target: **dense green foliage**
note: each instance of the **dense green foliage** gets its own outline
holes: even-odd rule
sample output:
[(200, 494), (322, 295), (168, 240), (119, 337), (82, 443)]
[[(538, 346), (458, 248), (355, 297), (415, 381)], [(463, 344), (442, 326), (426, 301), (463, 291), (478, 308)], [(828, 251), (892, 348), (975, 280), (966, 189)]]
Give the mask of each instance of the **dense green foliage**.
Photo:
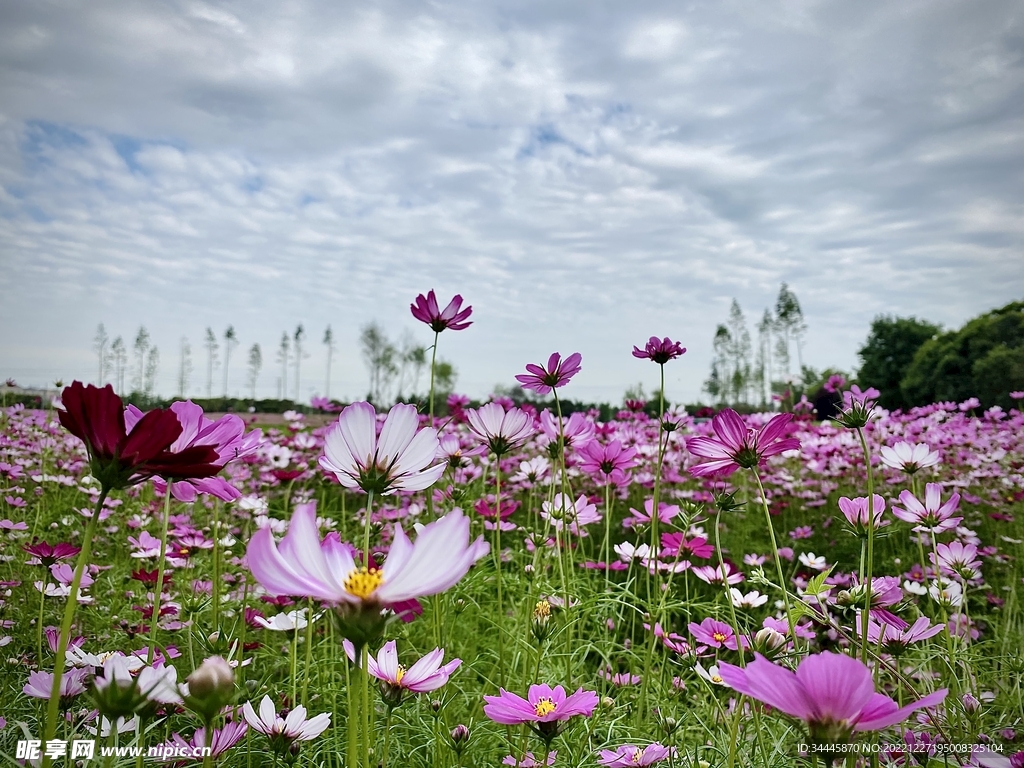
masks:
[(901, 383), (902, 394), (909, 406), (941, 401), (963, 401), (972, 397), (977, 397), (985, 408), (997, 405), (1008, 408), (1012, 405), (1009, 392), (1024, 389), (1024, 302), (1016, 302), (973, 319), (958, 331), (951, 331), (925, 342), (916, 353)]
[(916, 353), (924, 343), (936, 336), (942, 330), (934, 324), (912, 317), (904, 318), (887, 315), (879, 315), (873, 320), (868, 338), (858, 353), (861, 363), (858, 378), (861, 388), (873, 387), (882, 392), (878, 403), (889, 410), (908, 407), (910, 403), (905, 398), (901, 389), (901, 383)]

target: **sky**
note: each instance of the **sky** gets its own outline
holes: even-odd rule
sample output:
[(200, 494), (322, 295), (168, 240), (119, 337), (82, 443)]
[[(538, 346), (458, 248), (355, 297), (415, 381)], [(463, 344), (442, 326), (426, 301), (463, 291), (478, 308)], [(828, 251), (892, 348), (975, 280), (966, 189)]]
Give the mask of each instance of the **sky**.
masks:
[[(302, 324), (308, 334), (299, 387), (301, 399), (326, 392), (324, 329), (330, 324), (337, 340), (330, 395), (351, 400), (366, 395), (369, 375), (359, 353), (360, 329), (375, 320), (392, 336), (430, 345), (433, 334), (408, 313), (414, 296), (434, 288), (443, 302), (458, 292), (474, 310), (470, 329), (442, 333), (437, 353), (458, 368), (457, 390), (479, 398), (554, 352), (582, 352), (583, 370), (562, 393), (573, 399), (619, 402), (627, 386), (657, 387), (658, 366), (631, 356), (631, 348), (654, 334), (680, 340), (689, 352), (666, 367), (666, 394), (675, 401), (697, 402), (711, 363), (713, 334), (736, 298), (752, 329), (785, 281), (796, 294), (808, 325), (801, 358), (813, 367), (853, 370), (873, 317), (883, 313), (924, 318), (949, 328), (1024, 295), (1024, 8), (1014, 1), (764, 2), (338, 2), (299, 0), (227, 2), (14, 0), (0, 5), (0, 374), (27, 385), (98, 377), (93, 341), (98, 323), (130, 344), (143, 324), (160, 350), (159, 392), (175, 393), (182, 337), (189, 339), (195, 363), (187, 395), (206, 392), (205, 329), (235, 328), (240, 342), (227, 369), (230, 393), (247, 392), (245, 358), (254, 342), (263, 348), (259, 395), (275, 396), (282, 373), (274, 355), (282, 334)], [(223, 390), (223, 368), (217, 368), (213, 393)]]

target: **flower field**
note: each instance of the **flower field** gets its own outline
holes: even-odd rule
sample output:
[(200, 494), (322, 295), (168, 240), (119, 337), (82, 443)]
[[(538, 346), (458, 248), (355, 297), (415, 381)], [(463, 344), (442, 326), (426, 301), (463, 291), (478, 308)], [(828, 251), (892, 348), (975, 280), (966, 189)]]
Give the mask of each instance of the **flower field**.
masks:
[[(284, 428), (258, 429), (232, 414), (213, 421), (191, 402), (143, 414), (107, 389), (73, 383), (52, 410), (4, 409), (0, 442), (2, 557), (0, 746), (12, 763), (140, 765), (148, 761), (233, 766), (616, 766), (973, 765), (1024, 766), (1024, 715), (1020, 549), (1024, 535), (1024, 412), (948, 402), (891, 414), (873, 404), (878, 393), (849, 387), (835, 421), (818, 422), (809, 412), (695, 417), (675, 408), (630, 402), (609, 422), (590, 414), (561, 415), (561, 401), (587, 366), (578, 354), (554, 355), (516, 378), (551, 404), (540, 409), (498, 397), (474, 409), (465, 398), (450, 397), (446, 408), (351, 403), (326, 427), (311, 428), (294, 412)], [(441, 311), (431, 291), (412, 310), (437, 336), (470, 325), (460, 299)], [(687, 364), (679, 343), (654, 337), (633, 355), (661, 367)], [(95, 752), (72, 754), (78, 742), (90, 742)]]

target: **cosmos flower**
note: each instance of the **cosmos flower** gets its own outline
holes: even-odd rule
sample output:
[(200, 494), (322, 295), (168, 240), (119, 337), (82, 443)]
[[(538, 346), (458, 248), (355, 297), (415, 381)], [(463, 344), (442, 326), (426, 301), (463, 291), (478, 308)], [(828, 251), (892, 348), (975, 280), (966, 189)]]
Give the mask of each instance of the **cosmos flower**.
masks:
[(382, 568), (356, 566), (351, 546), (341, 542), (337, 535), (329, 535), (321, 541), (316, 525), (316, 503), (312, 502), (296, 506), (286, 535), (279, 545), (275, 545), (270, 527), (260, 529), (248, 544), (247, 561), (254, 576), (271, 595), (312, 597), (334, 604), (387, 606), (445, 591), (459, 581), (474, 563), (489, 552), (489, 544), (481, 537), (471, 543), (469, 539), (469, 521), (459, 509), (423, 527), (414, 545), (397, 522), (388, 556)]
[[(64, 701), (85, 692), (85, 682), (91, 673), (90, 669), (73, 669), (61, 674), (60, 697)], [(49, 699), (54, 681), (53, 673), (42, 671), (30, 672), (28, 682), (23, 689), (24, 694), (34, 698)]]
[(880, 645), (883, 652), (898, 656), (902, 653), (913, 643), (933, 637), (942, 632), (943, 624), (932, 625), (928, 617), (922, 616), (912, 625), (904, 630), (900, 630), (888, 624), (875, 622), (869, 619), (867, 629), (869, 641), (873, 644)]
[(579, 715), (590, 717), (599, 702), (596, 692), (579, 689), (571, 695), (567, 696), (563, 687), (559, 685), (552, 688), (546, 684), (535, 684), (529, 688), (527, 700), (502, 688), (497, 696), (485, 696), (484, 715), (496, 723), (508, 725), (530, 724), (544, 738), (551, 738), (558, 733), (558, 723)]
[(37, 564), (49, 567), (63, 560), (70, 560), (76, 557), (80, 551), (80, 547), (63, 542), (52, 545), (46, 542), (36, 541), (23, 545), (22, 549), (35, 557), (25, 563), (31, 565)]
[(637, 465), (637, 449), (633, 447), (625, 448), (618, 439), (604, 445), (594, 439), (577, 450), (580, 457), (579, 469), (591, 475), (600, 486), (610, 484), (620, 487), (627, 485), (630, 480), (630, 470)]
[(613, 750), (601, 750), (599, 763), (610, 768), (631, 768), (635, 766), (645, 767), (664, 760), (668, 758), (670, 754), (669, 748), (656, 742), (646, 746), (638, 746), (629, 744), (620, 746)]
[[(381, 681), (381, 691), (386, 703), (390, 706), (396, 706), (401, 703), (403, 695), (406, 691), (413, 693), (424, 693), (436, 690), (447, 683), (451, 675), (462, 663), (462, 659), (454, 659), (446, 664), (442, 664), (445, 650), (437, 648), (423, 656), (408, 669), (398, 663), (398, 655), (395, 641), (388, 641), (380, 650), (375, 659), (372, 655), (367, 657), (367, 671), (373, 677)], [(354, 646), (346, 640), (343, 647), (352, 662), (357, 662)]]
[(830, 652), (823, 652), (804, 657), (795, 672), (772, 663), (759, 654), (744, 669), (721, 661), (719, 667), (722, 678), (732, 688), (805, 722), (814, 742), (827, 744), (848, 742), (854, 732), (874, 731), (883, 729), (907, 719), (916, 710), (937, 705), (945, 699), (948, 689), (941, 689), (901, 708), (891, 698), (876, 692), (870, 669), (858, 659)]
[(500, 403), (492, 402), (466, 412), (470, 431), (483, 442), (487, 444), (491, 451), (499, 457), (503, 456), (524, 442), (535, 433), (532, 417), (521, 409), (513, 407), (506, 410)]
[(456, 330), (463, 330), (473, 323), (468, 320), (472, 312), (472, 305), (462, 309), (463, 298), (459, 294), (455, 295), (442, 312), (439, 307), (434, 291), (430, 290), (426, 296), (420, 294), (410, 306), (411, 314), (418, 320), (430, 326), (435, 333), (439, 333), (447, 329)]
[[(191, 401), (179, 401), (171, 404), (170, 409), (177, 417), (182, 429), (180, 436), (172, 443), (169, 450), (175, 454), (189, 448), (206, 446), (212, 448), (217, 453), (217, 459), (211, 463), (222, 468), (229, 462), (251, 455), (258, 449), (262, 441), (262, 434), (260, 430), (245, 431), (245, 422), (236, 414), (226, 414), (215, 422), (205, 416), (202, 408)], [(213, 476), (203, 478), (185, 479), (170, 483), (172, 496), (182, 502), (194, 502), (200, 494), (208, 494), (225, 501), (235, 501), (242, 495), (234, 486), (223, 478)], [(133, 405), (129, 405), (125, 412), (125, 423), (130, 432), (145, 414)], [(158, 492), (163, 493), (167, 483), (161, 478), (154, 478), (154, 486)]]
[(922, 469), (936, 466), (939, 462), (940, 456), (938, 451), (932, 451), (926, 443), (911, 443), (904, 441), (899, 441), (893, 447), (883, 446), (880, 451), (882, 463), (891, 468), (897, 469), (911, 475)]
[[(243, 720), (236, 720), (225, 723), (223, 728), (213, 730), (211, 742), (211, 757), (217, 758), (236, 745), (245, 735), (248, 729), (248, 724)], [(162, 745), (167, 754), (175, 754), (174, 750), (184, 750), (180, 754), (200, 754), (202, 749), (206, 746), (206, 727), (195, 730), (192, 738), (187, 741), (177, 733), (172, 734), (169, 741)]]
[(674, 342), (667, 337), (660, 339), (653, 335), (646, 344), (644, 349), (634, 346), (632, 354), (635, 358), (648, 359), (661, 365), (680, 356), (686, 352), (679, 342)]
[(941, 500), (942, 486), (936, 483), (927, 483), (924, 505), (908, 490), (903, 490), (898, 498), (904, 508), (892, 506), (893, 515), (906, 522), (917, 524), (913, 531), (938, 533), (954, 529), (964, 518), (951, 516), (957, 511), (961, 496), (954, 492), (944, 504)]
[(687, 439), (686, 446), (690, 453), (707, 461), (690, 467), (691, 474), (698, 477), (713, 475), (728, 475), (740, 468), (756, 468), (768, 457), (800, 448), (800, 441), (795, 438), (783, 438), (787, 426), (793, 417), (791, 413), (781, 413), (774, 416), (758, 430), (748, 428), (738, 414), (730, 409), (725, 409), (714, 416), (712, 421), (713, 437), (695, 437)]
[(585, 495), (581, 495), (574, 503), (568, 495), (558, 493), (553, 498), (552, 502), (543, 501), (541, 516), (550, 522), (556, 530), (561, 531), (566, 525), (573, 535), (584, 536), (588, 535), (583, 527), (600, 521), (604, 518), (597, 510), (596, 505), (590, 503)]
[(710, 617), (707, 617), (699, 624), (693, 622), (689, 623), (688, 628), (691, 634), (699, 642), (713, 648), (725, 647), (731, 650), (737, 650), (740, 643), (746, 648), (750, 645), (745, 637), (741, 637), (739, 643), (733, 629), (727, 624)]
[(268, 737), (272, 743), (279, 740), (285, 748), (293, 742), (313, 740), (322, 734), (330, 724), (331, 715), (325, 712), (308, 719), (306, 707), (298, 706), (291, 710), (286, 718), (277, 714), (273, 702), (269, 696), (264, 696), (260, 703), (258, 715), (250, 702), (246, 702), (241, 709), (245, 722), (254, 730)]
[(444, 473), (445, 462), (430, 466), (438, 451), (437, 431), (429, 427), (418, 429), (419, 419), (416, 407), (397, 403), (389, 412), (378, 437), (376, 429), (376, 411), (369, 402), (357, 402), (346, 407), (325, 435), (324, 454), (318, 462), (324, 469), (334, 474), (345, 488), (357, 488), (382, 495), (388, 495), (400, 490), (414, 491), (428, 488)]
[(559, 388), (565, 385), (581, 368), (581, 354), (577, 352), (570, 355), (563, 361), (560, 354), (556, 352), (549, 357), (546, 367), (530, 363), (526, 367), (528, 374), (519, 374), (515, 377), (524, 388), (534, 391), (541, 395), (547, 395), (555, 388)]
[(99, 388), (76, 381), (62, 391), (62, 408), (58, 412), (59, 421), (66, 429), (85, 443), (93, 476), (107, 489), (122, 488), (141, 482), (155, 475), (174, 480), (211, 477), (220, 471), (217, 452), (210, 446), (194, 446), (175, 452), (170, 449), (184, 431), (177, 415), (171, 410), (155, 409), (142, 416), (128, 430), (123, 403), (110, 385)]
[(844, 496), (839, 498), (838, 505), (846, 520), (860, 536), (866, 537), (871, 528), (875, 529), (889, 525), (888, 521), (883, 521), (882, 516), (885, 509), (885, 499), (877, 494), (873, 494), (872, 508), (869, 513), (867, 497), (861, 497), (849, 498)]

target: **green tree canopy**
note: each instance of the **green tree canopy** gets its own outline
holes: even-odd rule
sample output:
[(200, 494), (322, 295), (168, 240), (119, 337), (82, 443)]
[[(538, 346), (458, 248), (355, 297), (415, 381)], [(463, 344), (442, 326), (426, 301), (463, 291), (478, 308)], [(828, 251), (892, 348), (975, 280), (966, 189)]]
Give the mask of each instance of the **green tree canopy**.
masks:
[(873, 387), (882, 392), (878, 403), (887, 409), (906, 408), (912, 404), (905, 398), (900, 386), (919, 348), (938, 333), (941, 329), (934, 324), (911, 317), (907, 318), (879, 315), (873, 320), (869, 335), (864, 345), (857, 353), (862, 363), (858, 375), (858, 383), (862, 388)]
[(922, 344), (916, 354), (902, 382), (902, 393), (910, 405), (917, 405), (939, 401), (962, 401), (976, 396), (985, 408), (997, 405), (1007, 408), (1013, 405), (1008, 392), (1024, 389), (1024, 302), (1015, 302), (971, 320), (958, 331), (947, 332)]

